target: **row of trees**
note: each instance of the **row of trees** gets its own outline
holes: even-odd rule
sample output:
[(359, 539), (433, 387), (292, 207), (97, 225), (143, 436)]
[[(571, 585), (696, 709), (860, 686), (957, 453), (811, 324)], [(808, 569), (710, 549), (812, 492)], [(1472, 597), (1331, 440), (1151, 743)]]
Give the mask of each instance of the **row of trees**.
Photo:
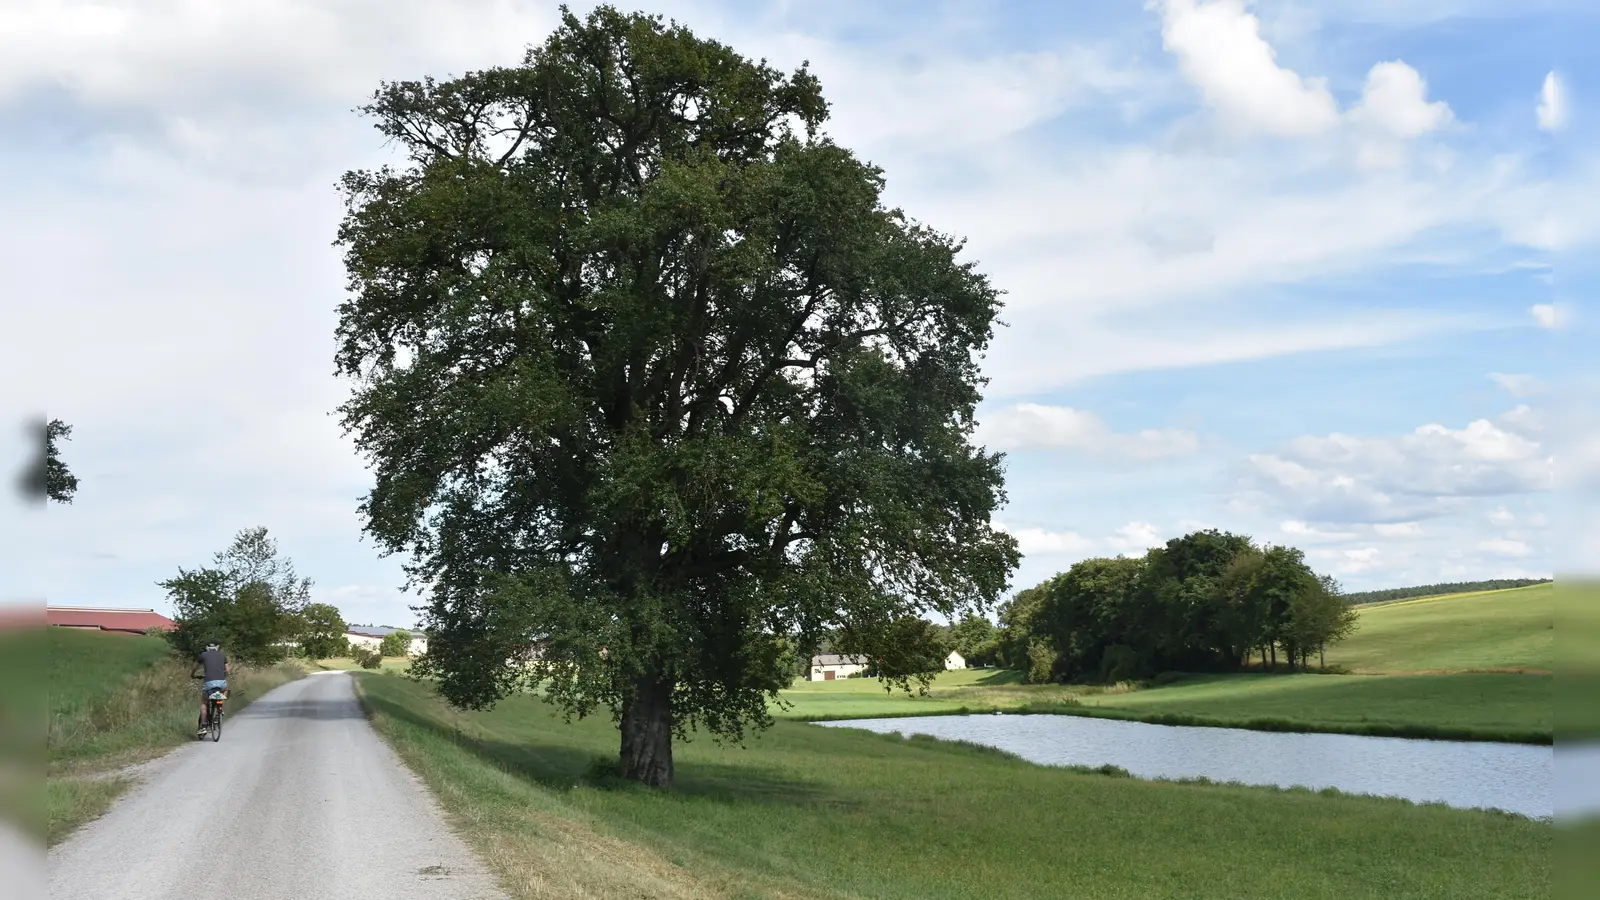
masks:
[(1346, 594), (1346, 598), (1354, 605), (1361, 605), (1430, 596), (1481, 591), (1498, 590), (1550, 583), (1552, 578), (1534, 579), (1496, 579), (1470, 582), (1442, 583), (1402, 588), (1395, 588)]
[(1354, 631), (1357, 613), (1332, 578), (1313, 572), (1299, 549), (1279, 546), (1257, 547), (1248, 537), (1208, 529), (1177, 538), (1143, 556), (1085, 560), (1041, 584), (1020, 592), (999, 610), (1000, 626), (985, 637), (981, 625), (962, 621), (952, 630), (972, 636), (979, 660), (986, 649), (998, 664), (1026, 672), (1029, 681), (1114, 680), (1147, 677), (1166, 671), (1224, 671), (1241, 669), (1256, 655), (1264, 666), (1277, 666), (1281, 657), (1290, 669), (1306, 666), (1310, 658)]
[[(160, 583), (174, 606), (177, 628), (166, 636), (178, 653), (193, 656), (214, 640), (224, 646), (231, 657), (245, 663), (268, 664), (283, 660), (292, 652), (314, 659), (357, 655), (346, 635), (348, 627), (339, 610), (330, 604), (309, 602), (310, 580), (298, 576), (291, 561), (280, 555), (278, 547), (263, 526), (241, 531), (228, 548), (215, 555), (212, 565), (191, 570), (180, 569), (177, 576)], [(373, 653), (378, 658), (409, 655), (412, 635), (404, 630), (390, 633)]]

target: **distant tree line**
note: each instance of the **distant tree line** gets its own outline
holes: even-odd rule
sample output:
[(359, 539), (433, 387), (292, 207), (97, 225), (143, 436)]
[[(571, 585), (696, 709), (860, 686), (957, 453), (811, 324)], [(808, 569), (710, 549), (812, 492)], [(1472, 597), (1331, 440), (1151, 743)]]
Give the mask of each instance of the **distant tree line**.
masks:
[(1302, 668), (1327, 646), (1349, 636), (1356, 627), (1356, 611), (1332, 578), (1312, 571), (1299, 549), (1279, 546), (1258, 547), (1246, 536), (1205, 529), (1174, 539), (1140, 557), (1089, 559), (1017, 595), (1000, 608), (998, 628), (967, 620), (951, 627), (958, 644), (966, 640), (973, 651), (967, 659), (1022, 670), (1028, 681), (1111, 681), (1150, 677), (1166, 671), (1236, 671), (1258, 656), (1263, 666)]
[(1347, 599), (1354, 605), (1360, 605), (1447, 594), (1506, 589), (1551, 583), (1554, 579), (1542, 578), (1538, 579), (1497, 579), (1471, 582), (1445, 583), (1353, 593), (1346, 594)]

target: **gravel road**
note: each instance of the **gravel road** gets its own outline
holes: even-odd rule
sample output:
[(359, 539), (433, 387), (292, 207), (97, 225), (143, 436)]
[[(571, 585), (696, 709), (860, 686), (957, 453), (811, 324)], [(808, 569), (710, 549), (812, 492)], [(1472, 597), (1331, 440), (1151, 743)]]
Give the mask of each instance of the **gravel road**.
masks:
[(463, 843), (447, 829), (431, 799), (364, 719), (347, 673), (323, 673), (279, 687), (228, 720), (220, 743), (198, 742), (181, 748), (143, 771), (143, 781), (99, 820), (88, 824), (48, 854), (49, 897), (64, 900), (216, 900), (284, 900), (322, 897), (340, 900), (485, 900), (505, 897)]

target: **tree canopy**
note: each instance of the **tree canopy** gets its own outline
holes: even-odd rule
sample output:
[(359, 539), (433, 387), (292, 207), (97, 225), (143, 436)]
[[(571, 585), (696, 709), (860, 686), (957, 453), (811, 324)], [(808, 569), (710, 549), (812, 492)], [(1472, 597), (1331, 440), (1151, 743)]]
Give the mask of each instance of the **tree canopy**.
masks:
[(49, 501), (70, 504), (80, 482), (60, 457), (60, 443), (70, 439), (72, 427), (57, 418), (26, 423), (26, 429), (36, 442), (37, 453), (26, 462), (16, 483), (26, 501), (43, 503)]
[(1304, 664), (1311, 654), (1350, 635), (1356, 626), (1355, 610), (1332, 579), (1313, 572), (1299, 549), (1275, 546), (1257, 547), (1248, 537), (1207, 529), (1172, 540), (1140, 557), (1086, 559), (1041, 584), (1022, 592), (1002, 608), (999, 650), (1002, 664), (1024, 671), (1030, 680), (1117, 680), (1147, 677), (1166, 671), (1224, 671), (1242, 668), (1253, 652), (1275, 659), (1280, 649), (1291, 667)]
[(160, 582), (174, 606), (176, 627), (167, 637), (177, 651), (188, 656), (197, 655), (209, 641), (217, 641), (231, 658), (256, 664), (280, 661), (286, 654), (283, 644), (298, 636), (304, 629), (311, 581), (297, 576), (291, 561), (279, 555), (277, 544), (262, 526), (241, 531), (227, 549), (216, 554), (212, 566), (190, 570), (180, 569), (177, 576)]
[(434, 676), (444, 697), (463, 707), (486, 707), (531, 678), (572, 715), (608, 709), (621, 724), (623, 775), (660, 786), (672, 780), (671, 740), (694, 729), (733, 739), (769, 722), (766, 700), (831, 629), (835, 651), (884, 660), (885, 674), (907, 683), (893, 646), (907, 616), (985, 608), (998, 597), (1018, 559), (1014, 541), (989, 523), (1003, 496), (1001, 458), (971, 443), (981, 355), (995, 327), (1000, 294), (961, 252), (962, 244), (882, 205), (883, 173), (821, 134), (828, 106), (806, 66), (786, 75), (659, 19), (601, 7), (582, 20), (563, 9), (561, 26), (519, 66), (382, 86), (365, 110), (406, 155), (404, 166), (346, 175), (347, 214), (340, 230), (352, 295), (339, 309), (337, 368), (354, 384), (342, 420), (373, 467), (376, 483), (361, 505), (368, 531), (387, 551), (407, 554), (412, 583), (425, 590), (429, 648), (413, 669)]
[(350, 643), (346, 635), (347, 625), (338, 609), (330, 604), (318, 603), (309, 603), (300, 611), (299, 641), (301, 653), (310, 659), (323, 659), (347, 655)]

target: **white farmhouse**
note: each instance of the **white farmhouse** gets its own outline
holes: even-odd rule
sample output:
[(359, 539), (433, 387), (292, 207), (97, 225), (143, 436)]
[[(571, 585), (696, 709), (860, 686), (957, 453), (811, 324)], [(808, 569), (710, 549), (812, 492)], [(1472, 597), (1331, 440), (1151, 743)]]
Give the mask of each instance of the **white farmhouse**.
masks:
[(945, 670), (957, 670), (966, 668), (966, 662), (963, 656), (956, 651), (952, 650), (945, 661)]
[(831, 654), (823, 654), (812, 657), (810, 672), (807, 681), (832, 681), (863, 671), (866, 667), (865, 657)]

